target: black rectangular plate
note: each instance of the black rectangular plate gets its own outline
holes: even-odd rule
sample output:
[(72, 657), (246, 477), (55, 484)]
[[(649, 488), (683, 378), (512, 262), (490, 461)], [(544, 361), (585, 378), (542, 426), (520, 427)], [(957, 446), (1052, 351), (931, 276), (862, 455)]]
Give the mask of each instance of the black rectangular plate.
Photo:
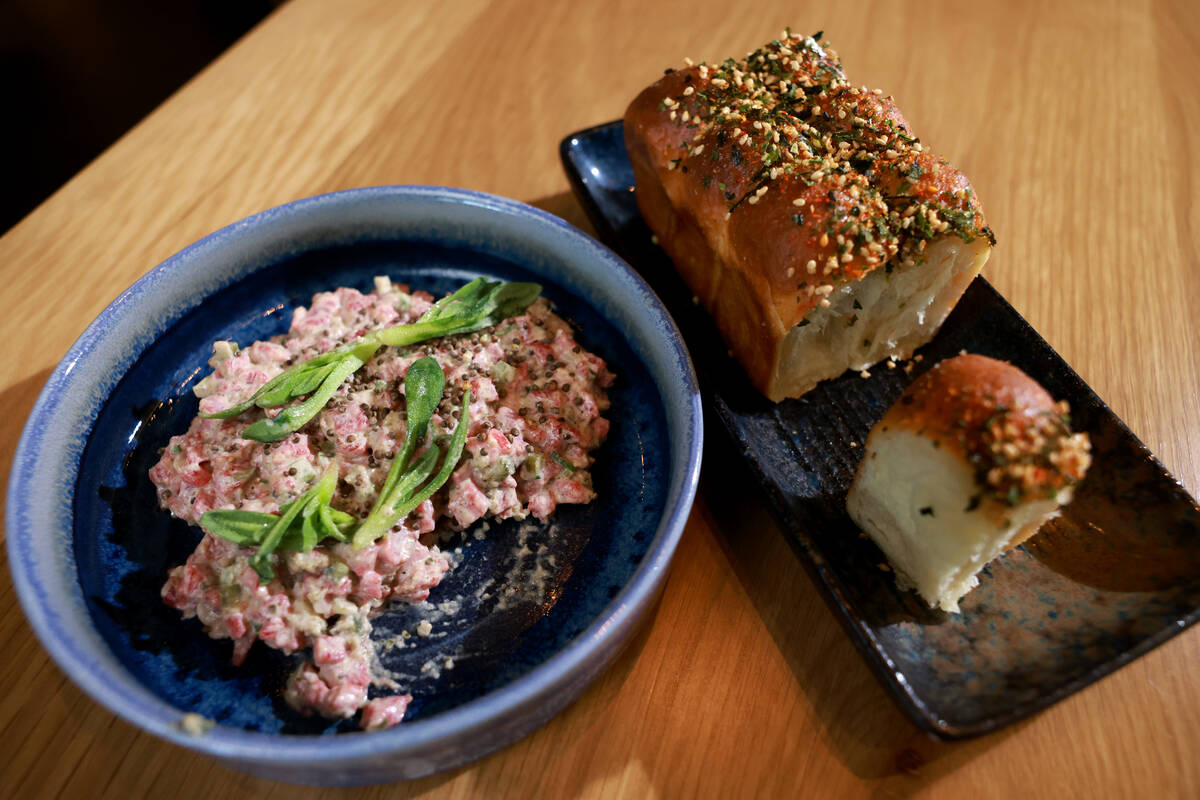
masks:
[[(1026, 321), (982, 278), (976, 279), (933, 341), (918, 351), (921, 359), (913, 370), (875, 368), (868, 379), (853, 373), (825, 382), (799, 399), (772, 404), (755, 391), (740, 366), (730, 358), (715, 327), (652, 239), (639, 213), (620, 121), (578, 132), (562, 141), (560, 152), (571, 186), (600, 235), (648, 280), (675, 317), (695, 361), (707, 410), (721, 422), (765, 491), (779, 523), (831, 607), (885, 688), (916, 726), (944, 740), (988, 733), (1032, 714), (1086, 686), (1174, 636), (1200, 618), (1200, 507), (1145, 447)], [(1095, 464), (1060, 518), (1027, 543), (988, 565), (956, 616), (928, 609), (914, 593), (898, 591), (883, 554), (860, 532), (845, 512), (845, 497), (869, 430), (910, 382), (930, 366), (963, 350), (1012, 362), (1042, 384), (1056, 398), (1070, 401), (1074, 427), (1090, 434)]]

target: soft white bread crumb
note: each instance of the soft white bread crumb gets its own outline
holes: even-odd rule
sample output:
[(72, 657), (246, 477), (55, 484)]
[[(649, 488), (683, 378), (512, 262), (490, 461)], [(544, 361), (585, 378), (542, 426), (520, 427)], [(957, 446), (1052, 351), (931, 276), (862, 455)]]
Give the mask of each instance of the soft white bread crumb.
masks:
[(968, 286), (984, 267), (992, 248), (987, 240), (980, 238), (968, 243), (952, 235), (938, 240), (926, 249), (922, 263), (889, 271), (878, 270), (864, 276), (859, 282), (844, 284), (829, 296), (830, 305), (812, 310), (801, 325), (793, 326), (782, 343), (767, 395), (774, 401), (802, 395), (821, 381), (841, 375), (846, 370), (861, 371), (887, 358), (904, 359), (933, 337)]
[(884, 552), (902, 588), (914, 588), (931, 607), (958, 613), (958, 601), (978, 583), (977, 573), (991, 560), (1030, 537), (1071, 498), (1073, 485), (1082, 478), (1089, 462), (1086, 435), (1072, 435), (1064, 422), (1063, 411), (1038, 384), (1011, 365), (978, 356), (961, 356), (941, 363), (913, 384), (872, 431), (846, 503), (850, 516)]
[(972, 467), (960, 456), (934, 446), (932, 440), (908, 431), (893, 431), (873, 438), (846, 502), (851, 517), (884, 552), (902, 588), (913, 588), (932, 606), (957, 614), (959, 599), (979, 584), (976, 575), (983, 566), (1038, 529), (1070, 500), (1071, 489), (1063, 489), (1053, 499), (1036, 499), (1013, 508), (1001, 519), (968, 508), (979, 491)]

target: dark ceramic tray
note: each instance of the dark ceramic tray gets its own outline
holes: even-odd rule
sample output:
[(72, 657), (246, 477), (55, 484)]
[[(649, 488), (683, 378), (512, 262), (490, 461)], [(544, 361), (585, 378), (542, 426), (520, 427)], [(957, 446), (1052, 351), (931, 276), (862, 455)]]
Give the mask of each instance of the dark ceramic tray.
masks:
[[(620, 121), (570, 135), (560, 146), (562, 162), (575, 192), (601, 237), (642, 273), (672, 312), (692, 353), (710, 418), (719, 419), (763, 489), (785, 534), (879, 680), (916, 725), (939, 738), (956, 739), (990, 732), (1030, 715), (1087, 686), (1176, 635), (1200, 618), (1200, 509), (1182, 487), (1066, 363), (983, 278), (974, 281), (935, 339), (919, 351), (922, 360), (911, 373), (876, 368), (868, 379), (852, 373), (824, 383), (800, 399), (773, 405), (755, 392), (663, 252), (655, 246), (637, 208)], [(929, 610), (914, 593), (897, 591), (892, 574), (878, 568), (886, 558), (847, 516), (843, 503), (870, 428), (911, 381), (931, 365), (962, 350), (1011, 361), (1071, 405), (1074, 425), (1092, 438), (1094, 465), (1062, 517), (1032, 540), (987, 566), (956, 616)]]

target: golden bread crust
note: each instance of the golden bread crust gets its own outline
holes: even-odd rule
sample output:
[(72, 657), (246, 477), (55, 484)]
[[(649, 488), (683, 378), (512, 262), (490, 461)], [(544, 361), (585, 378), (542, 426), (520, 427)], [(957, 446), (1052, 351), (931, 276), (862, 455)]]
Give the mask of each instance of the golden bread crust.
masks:
[(760, 390), (769, 395), (783, 338), (839, 289), (879, 269), (904, 269), (920, 264), (926, 245), (944, 236), (993, 240), (967, 179), (947, 162), (924, 149), (890, 97), (848, 83), (835, 53), (812, 37), (787, 36), (748, 55), (746, 59), (670, 71), (634, 99), (625, 115), (625, 140), (635, 171), (639, 209), (697, 297), (713, 315), (729, 346)]
[(1053, 498), (1082, 479), (1091, 462), (1087, 434), (1072, 434), (1068, 424), (1066, 402), (1057, 403), (1043, 387), (1012, 364), (982, 356), (966, 354), (940, 362), (911, 384), (872, 431), (909, 430), (936, 442), (940, 446), (965, 458), (976, 470), (977, 480), (988, 498), (1010, 506), (1038, 497)]

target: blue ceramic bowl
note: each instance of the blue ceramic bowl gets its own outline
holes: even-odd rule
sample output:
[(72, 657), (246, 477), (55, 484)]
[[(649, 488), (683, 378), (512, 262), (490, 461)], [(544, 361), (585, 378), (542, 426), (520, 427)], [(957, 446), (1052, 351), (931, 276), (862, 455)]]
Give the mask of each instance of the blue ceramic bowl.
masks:
[[(262, 777), (297, 782), (331, 784), (371, 783), (420, 776), (477, 758), (527, 734), (556, 714), (612, 662), (650, 609), (660, 589), (694, 497), (701, 456), (701, 411), (693, 368), (674, 324), (650, 288), (608, 249), (555, 217), (515, 201), (463, 190), (429, 187), (376, 187), (317, 196), (266, 211), (211, 234), (154, 269), (114, 301), (80, 337), (47, 382), (24, 430), (10, 478), (6, 522), (10, 564), (18, 594), (35, 632), (60, 667), (101, 705), (156, 735)], [(440, 294), (479, 274), (541, 282), (560, 313), (578, 324), (580, 342), (606, 359), (616, 374), (609, 441), (598, 451), (594, 474), (599, 498), (587, 507), (568, 507), (535, 534), (553, 560), (530, 566), (512, 544), (512, 526), (461, 539), (461, 562), (429, 600), (458, 600), (462, 611), (444, 620), (428, 643), (384, 656), (415, 697), (404, 724), (371, 735), (349, 731), (351, 726), (298, 716), (279, 700), (281, 677), (290, 668), (288, 658), (259, 644), (240, 670), (229, 665), (230, 642), (209, 640), (195, 620), (184, 621), (157, 597), (168, 568), (184, 561), (199, 533), (158, 509), (145, 473), (170, 435), (184, 431), (197, 406), (190, 389), (205, 370), (212, 340), (229, 337), (243, 344), (285, 331), (293, 307), (307, 303), (314, 292), (345, 285), (367, 288), (376, 273)], [(534, 602), (500, 611), (473, 589), (519, 579), (523, 569), (544, 569), (553, 563), (546, 591)], [(399, 606), (376, 620), (377, 629), (394, 632), (411, 624), (410, 610)], [(203, 735), (188, 735), (179, 724), (187, 711), (217, 722)], [(420, 669), (455, 657), (454, 670)]]

